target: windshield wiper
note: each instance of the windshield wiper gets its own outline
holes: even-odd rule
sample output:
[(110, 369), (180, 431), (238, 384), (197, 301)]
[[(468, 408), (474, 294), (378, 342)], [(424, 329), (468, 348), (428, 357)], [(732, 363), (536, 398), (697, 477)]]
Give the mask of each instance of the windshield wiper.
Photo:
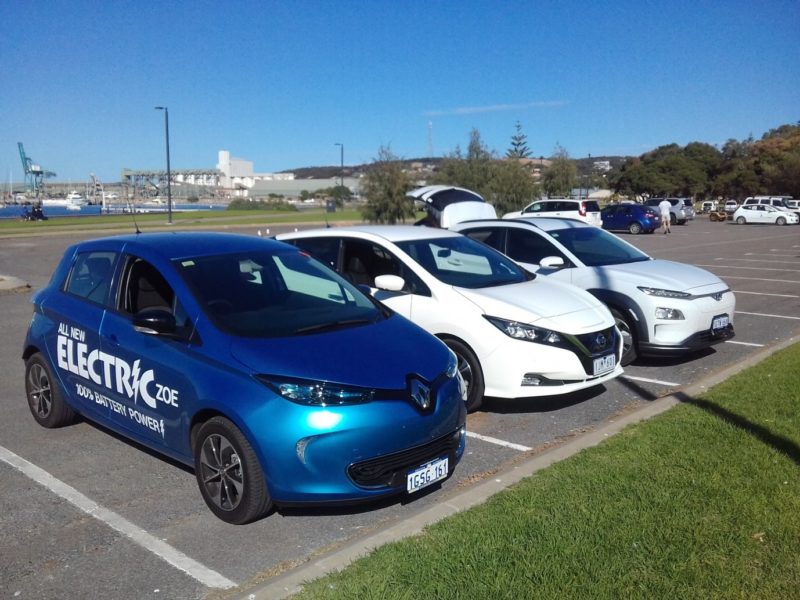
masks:
[(300, 335), (325, 331), (330, 331), (353, 326), (369, 324), (375, 321), (374, 320), (368, 319), (352, 319), (348, 320), (344, 320), (336, 321), (314, 325), (298, 329), (295, 333)]

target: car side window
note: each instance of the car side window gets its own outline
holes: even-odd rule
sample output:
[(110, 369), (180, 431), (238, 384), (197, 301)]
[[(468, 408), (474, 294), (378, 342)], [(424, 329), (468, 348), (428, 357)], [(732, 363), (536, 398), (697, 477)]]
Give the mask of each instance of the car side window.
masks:
[(534, 204), (531, 208), (529, 212), (534, 213), (544, 212), (550, 210), (548, 207), (550, 203), (546, 202), (542, 202)]
[(506, 229), (499, 227), (486, 227), (462, 230), (459, 232), (474, 240), (485, 244), (503, 253), (505, 252), (505, 244), (504, 242)]
[(119, 310), (132, 316), (145, 309), (161, 309), (172, 313), (175, 318), (177, 333), (183, 333), (188, 336), (192, 327), (192, 321), (183, 305), (179, 300), (170, 285), (158, 269), (150, 263), (140, 258), (133, 256), (129, 256), (124, 267), (121, 287), (118, 300)]
[(340, 250), (340, 238), (332, 237), (322, 237), (320, 238), (302, 238), (294, 240), (287, 240), (287, 242), (300, 248), (333, 270), (337, 270)]
[(402, 277), (405, 282), (404, 291), (414, 294), (431, 296), (430, 290), (415, 273), (404, 265), (399, 259), (386, 249), (369, 241), (346, 239), (343, 245), (343, 263), (342, 274), (356, 285), (362, 284), (374, 287), (375, 278), (380, 275), (392, 274)]
[(520, 228), (508, 228), (507, 250), (506, 254), (515, 261), (533, 264), (537, 264), (544, 258), (550, 256), (557, 256), (562, 258), (567, 266), (570, 262), (569, 259), (551, 243), (543, 237), (531, 231)]
[(69, 293), (99, 304), (107, 304), (109, 290), (113, 274), (113, 266), (116, 260), (117, 254), (113, 252), (103, 251), (81, 253), (77, 255), (66, 284), (65, 291)]

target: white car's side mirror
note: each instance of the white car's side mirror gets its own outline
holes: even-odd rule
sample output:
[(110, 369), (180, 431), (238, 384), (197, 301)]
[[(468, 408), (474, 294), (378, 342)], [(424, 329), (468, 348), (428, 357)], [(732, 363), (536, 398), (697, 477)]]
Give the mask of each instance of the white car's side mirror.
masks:
[(549, 256), (542, 259), (539, 264), (541, 268), (550, 269), (559, 269), (564, 267), (565, 265), (563, 258), (555, 256)]
[(405, 282), (403, 278), (396, 275), (386, 274), (375, 277), (375, 287), (382, 290), (395, 292), (402, 291), (405, 284)]

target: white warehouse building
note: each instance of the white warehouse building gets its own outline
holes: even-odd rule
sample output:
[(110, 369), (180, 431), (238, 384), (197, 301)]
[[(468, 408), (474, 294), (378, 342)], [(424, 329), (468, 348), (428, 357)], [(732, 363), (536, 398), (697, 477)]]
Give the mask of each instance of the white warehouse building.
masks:
[(224, 150), (220, 150), (218, 154), (218, 164), (216, 165), (221, 174), (219, 183), (223, 188), (234, 189), (252, 188), (257, 181), (289, 181), (294, 179), (294, 173), (255, 173), (253, 169), (253, 162), (231, 156), (229, 151)]

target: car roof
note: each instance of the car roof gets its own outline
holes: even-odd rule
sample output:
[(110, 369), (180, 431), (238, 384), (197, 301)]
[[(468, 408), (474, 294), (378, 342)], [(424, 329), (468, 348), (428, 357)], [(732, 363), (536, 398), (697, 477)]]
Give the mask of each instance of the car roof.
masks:
[(330, 237), (342, 235), (351, 235), (367, 237), (372, 236), (384, 239), (393, 243), (412, 240), (457, 237), (461, 235), (448, 230), (424, 226), (402, 225), (364, 225), (362, 226), (352, 226), (305, 230), (292, 233), (278, 235), (277, 239), (294, 239), (302, 237), (315, 237), (319, 236)]
[(226, 254), (252, 250), (276, 252), (289, 250), (286, 246), (274, 240), (240, 234), (209, 232), (158, 232), (156, 233), (142, 233), (109, 237), (78, 243), (77, 247), (81, 249), (113, 245), (131, 252), (145, 251), (169, 260), (191, 257)]

